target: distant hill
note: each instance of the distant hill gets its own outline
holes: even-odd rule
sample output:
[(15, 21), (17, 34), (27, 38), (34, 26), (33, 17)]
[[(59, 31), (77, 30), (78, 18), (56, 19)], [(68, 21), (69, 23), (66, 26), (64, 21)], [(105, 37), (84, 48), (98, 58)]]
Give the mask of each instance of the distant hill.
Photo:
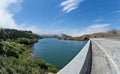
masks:
[(58, 35), (43, 35), (40, 37), (45, 38), (58, 38), (60, 36)]
[(102, 38), (115, 37), (120, 37), (120, 30), (113, 30), (106, 32), (102, 32), (91, 34), (89, 34), (78, 37), (65, 36), (58, 39), (67, 40), (76, 40), (76, 41), (89, 40), (91, 38)]
[(48, 34), (50, 35), (43, 35), (40, 37), (45, 38), (57, 38), (59, 39), (64, 38), (62, 39), (67, 38), (72, 37), (66, 34), (62, 34), (56, 35)]

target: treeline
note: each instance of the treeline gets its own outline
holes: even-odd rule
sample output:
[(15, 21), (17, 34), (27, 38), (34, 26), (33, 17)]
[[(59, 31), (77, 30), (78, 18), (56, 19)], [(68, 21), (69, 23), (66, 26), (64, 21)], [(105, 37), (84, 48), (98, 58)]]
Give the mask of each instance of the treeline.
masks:
[(31, 44), (32, 44), (38, 41), (38, 39), (42, 38), (42, 37), (36, 34), (32, 33), (32, 31), (24, 31), (12, 29), (0, 29), (0, 41), (10, 41), (17, 42), (23, 44), (28, 44), (26, 45)]
[(37, 38), (38, 39), (42, 37), (36, 34), (32, 33), (32, 31), (24, 31), (12, 29), (0, 29), (0, 39), (6, 40), (7, 39), (13, 39), (22, 38), (26, 38), (30, 39)]
[(38, 35), (33, 33), (30, 31), (21, 31), (13, 29), (0, 29), (0, 74), (48, 74), (49, 72), (56, 73), (58, 70), (53, 66), (49, 64), (42, 60), (33, 60), (29, 59), (29, 57), (31, 53), (31, 52), (32, 51), (28, 50), (30, 45), (38, 41), (38, 39), (42, 38), (42, 37)]

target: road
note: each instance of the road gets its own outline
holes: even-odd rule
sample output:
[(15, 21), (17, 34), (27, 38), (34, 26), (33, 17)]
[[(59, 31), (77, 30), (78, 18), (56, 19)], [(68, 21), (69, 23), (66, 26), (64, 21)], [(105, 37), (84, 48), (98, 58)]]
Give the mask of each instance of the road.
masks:
[(92, 67), (91, 74), (120, 74), (120, 41), (118, 40), (111, 39), (113, 40), (109, 39), (91, 39), (92, 43)]

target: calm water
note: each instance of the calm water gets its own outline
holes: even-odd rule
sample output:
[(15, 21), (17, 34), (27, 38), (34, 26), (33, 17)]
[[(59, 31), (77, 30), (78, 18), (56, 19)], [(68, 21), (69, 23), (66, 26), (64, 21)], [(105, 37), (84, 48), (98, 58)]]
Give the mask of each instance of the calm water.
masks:
[(31, 58), (35, 59), (39, 59), (38, 58), (45, 60), (45, 61), (50, 63), (51, 64), (52, 64), (58, 68), (60, 69), (62, 68), (74, 58), (77, 54), (83, 47), (86, 43), (87, 42), (79, 41), (70, 41), (60, 40), (53, 38), (47, 38), (39, 40), (39, 42), (33, 45), (32, 49), (31, 49), (33, 52), (34, 56)]

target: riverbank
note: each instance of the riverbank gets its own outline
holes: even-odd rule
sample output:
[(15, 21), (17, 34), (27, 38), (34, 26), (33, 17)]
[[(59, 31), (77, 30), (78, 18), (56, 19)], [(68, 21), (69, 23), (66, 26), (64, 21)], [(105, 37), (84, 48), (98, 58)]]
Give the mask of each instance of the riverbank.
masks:
[[(29, 51), (29, 46), (27, 45), (22, 44), (13, 42), (3, 41), (1, 43), (0, 41), (0, 45), (1, 51), (0, 49), (1, 53), (0, 52), (1, 56), (2, 61), (1, 59), (0, 62), (1, 60), (0, 64), (0, 67), (2, 67), (6, 68), (6, 66), (9, 67), (10, 71), (12, 70), (17, 73), (27, 73), (25, 74), (32, 73), (32, 74), (38, 73), (42, 73), (40, 72), (44, 73), (48, 72), (49, 74), (49, 72), (56, 73), (57, 71), (57, 69), (52, 65), (40, 59), (33, 60), (31, 59), (25, 59), (27, 58), (32, 54), (30, 50)], [(29, 71), (33, 69), (36, 69), (36, 72), (34, 73), (34, 71), (32, 72)], [(20, 72), (17, 72), (17, 71), (20, 66)], [(4, 64), (4, 66), (1, 65)]]
[(31, 44), (33, 44), (37, 42), (39, 38), (40, 40), (41, 38), (41, 37), (35, 34), (34, 34), (30, 31), (22, 31), (11, 29), (0, 29), (0, 74), (48, 74), (49, 72), (56, 73), (58, 71), (53, 65), (49, 64), (46, 62), (40, 59), (32, 60), (33, 59), (29, 59), (27, 58), (31, 55), (31, 51), (29, 49)]

